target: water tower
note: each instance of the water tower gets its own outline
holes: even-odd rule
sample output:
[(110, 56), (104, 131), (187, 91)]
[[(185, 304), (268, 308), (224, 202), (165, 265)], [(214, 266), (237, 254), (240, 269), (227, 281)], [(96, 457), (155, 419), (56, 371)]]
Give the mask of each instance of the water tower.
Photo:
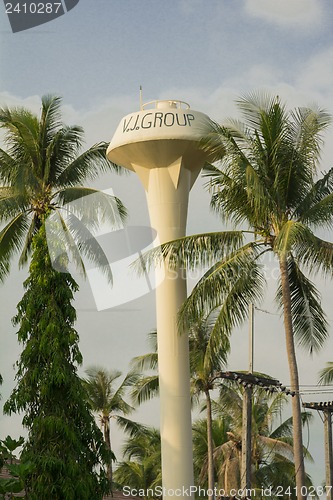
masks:
[[(174, 100), (151, 101), (141, 106), (141, 110), (126, 116), (122, 119), (112, 139), (107, 151), (107, 157), (115, 163), (136, 172), (140, 178), (146, 192), (151, 224), (158, 234), (161, 243), (185, 236), (189, 192), (207, 158), (207, 154), (200, 148), (199, 141), (211, 131), (211, 122), (207, 115), (200, 112), (191, 110), (186, 102)], [(179, 335), (177, 328), (177, 312), (186, 298), (186, 280), (183, 272), (168, 269), (168, 263), (164, 262), (164, 277), (157, 287), (156, 294), (158, 357), (161, 425), (162, 467), (163, 498), (176, 495), (184, 498), (189, 495), (178, 493), (194, 484), (193, 468), (188, 337), (186, 334)]]

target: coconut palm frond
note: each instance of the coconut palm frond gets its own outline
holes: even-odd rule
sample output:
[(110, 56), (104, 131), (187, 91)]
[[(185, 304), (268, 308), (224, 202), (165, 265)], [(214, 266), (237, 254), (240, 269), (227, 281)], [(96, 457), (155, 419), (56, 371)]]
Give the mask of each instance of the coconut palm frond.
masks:
[(136, 404), (140, 404), (151, 399), (159, 394), (159, 383), (157, 374), (150, 376), (146, 376), (141, 378), (133, 388), (131, 392), (131, 398)]
[[(219, 308), (217, 321), (216, 332), (222, 329), (226, 333), (230, 333), (232, 328), (242, 323), (247, 316), (249, 304), (261, 299), (264, 282), (260, 266), (257, 260), (261, 247), (251, 242), (228, 256), (225, 260), (218, 262), (204, 274), (192, 291), (191, 295), (182, 306), (179, 313), (179, 325), (182, 332), (192, 324), (197, 322), (203, 317), (209, 315), (211, 311)], [(215, 347), (212, 339), (211, 346)]]
[(317, 223), (320, 225), (324, 220), (329, 226), (332, 221), (332, 210), (330, 210), (332, 206), (333, 175), (333, 167), (327, 172), (321, 178), (317, 180), (295, 209), (294, 215), (299, 218), (302, 223), (310, 224), (316, 227)]
[(333, 362), (328, 362), (326, 367), (325, 368), (321, 370), (320, 375), (319, 373), (320, 377), (318, 383), (321, 385), (331, 385), (333, 381)]
[(56, 184), (60, 187), (70, 187), (81, 183), (85, 180), (95, 180), (100, 173), (112, 171), (119, 173), (124, 171), (122, 168), (109, 161), (106, 157), (106, 152), (108, 144), (104, 142), (101, 142), (94, 145), (81, 154), (66, 166), (57, 177)]
[(232, 250), (239, 248), (243, 241), (243, 234), (239, 231), (228, 231), (224, 232), (209, 233), (189, 236), (165, 243), (143, 254), (144, 266), (143, 268), (141, 260), (135, 263), (137, 269), (141, 273), (155, 265), (161, 264), (164, 260), (168, 260), (168, 266), (174, 269), (180, 267), (184, 267), (188, 269), (204, 268), (210, 265), (217, 260), (223, 258)]
[(326, 275), (331, 276), (333, 268), (333, 243), (321, 239), (309, 233), (309, 240), (296, 246), (293, 253), (295, 257), (300, 264), (309, 268), (312, 272), (321, 273), (325, 276)]
[(147, 369), (150, 370), (154, 370), (157, 368), (158, 358), (157, 352), (153, 352), (139, 356), (136, 357), (131, 360), (131, 366), (135, 369), (142, 371)]
[(96, 189), (79, 186), (64, 189), (54, 194), (55, 199), (60, 201), (60, 205), (65, 212), (73, 212), (83, 222), (89, 227), (98, 228), (102, 224), (106, 222), (111, 223), (114, 229), (118, 229), (122, 228), (127, 216), (127, 211), (119, 199), (109, 194)]
[(29, 227), (29, 217), (24, 213), (20, 213), (12, 219), (0, 232), (0, 280), (2, 280), (8, 275), (10, 261), (14, 255), (18, 252), (24, 243), (25, 239), (25, 234)]
[[(295, 335), (300, 345), (305, 348), (311, 353), (320, 349), (328, 337), (328, 323), (321, 304), (321, 297), (314, 284), (302, 273), (295, 260), (290, 256), (288, 263), (289, 282), (291, 297), (291, 310)], [(282, 293), (280, 287), (277, 293), (277, 298), (282, 305)]]

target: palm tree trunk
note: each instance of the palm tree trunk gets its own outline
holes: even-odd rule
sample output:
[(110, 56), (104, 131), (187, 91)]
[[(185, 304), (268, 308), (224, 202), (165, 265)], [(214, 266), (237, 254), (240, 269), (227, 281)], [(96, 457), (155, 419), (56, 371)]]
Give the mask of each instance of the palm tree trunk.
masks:
[(207, 451), (208, 457), (208, 490), (211, 490), (212, 494), (208, 495), (208, 500), (214, 500), (214, 495), (213, 493), (215, 484), (214, 477), (214, 468), (213, 447), (212, 424), (212, 415), (211, 400), (209, 390), (205, 390), (207, 410), (207, 441), (208, 453)]
[[(106, 444), (107, 449), (111, 452), (111, 444), (110, 429), (110, 425), (109, 416), (107, 415), (103, 415), (103, 428), (104, 440)], [(110, 486), (111, 494), (112, 492), (112, 483), (113, 477), (112, 464), (112, 460), (110, 457), (110, 461), (107, 465), (107, 476)]]
[(286, 347), (289, 367), (291, 391), (295, 391), (296, 395), (292, 399), (293, 434), (293, 443), (295, 470), (297, 493), (297, 499), (299, 500), (307, 498), (306, 494), (302, 494), (305, 486), (305, 471), (303, 450), (302, 433), (301, 407), (299, 393), (299, 381), (294, 339), (291, 311), (291, 299), (289, 282), (287, 264), (287, 260), (285, 256), (280, 256), (279, 262), (280, 266), (282, 294), (283, 303), (284, 319)]

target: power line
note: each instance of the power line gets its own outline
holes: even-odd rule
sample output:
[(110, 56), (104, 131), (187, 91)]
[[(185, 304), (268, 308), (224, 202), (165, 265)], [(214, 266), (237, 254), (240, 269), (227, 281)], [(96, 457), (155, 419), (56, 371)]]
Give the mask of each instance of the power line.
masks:
[(255, 310), (262, 312), (266, 314), (277, 316), (281, 316), (281, 314), (277, 313), (273, 313), (269, 311), (256, 307), (255, 306)]
[[(254, 306), (255, 310), (256, 310), (269, 315), (277, 316), (281, 317), (282, 313), (274, 313), (270, 311)], [(304, 317), (311, 318), (314, 316), (307, 314), (299, 314), (296, 316), (300, 317)], [(333, 321), (332, 319), (326, 317), (327, 321)]]
[(333, 384), (320, 384), (320, 386), (317, 384), (300, 384), (300, 387), (320, 387), (318, 388), (323, 387), (321, 388), (328, 387), (332, 387), (333, 389)]
[(333, 390), (331, 391), (321, 391), (317, 392), (309, 391), (299, 391), (299, 394), (308, 395), (312, 394), (313, 395), (331, 394), (333, 394)]

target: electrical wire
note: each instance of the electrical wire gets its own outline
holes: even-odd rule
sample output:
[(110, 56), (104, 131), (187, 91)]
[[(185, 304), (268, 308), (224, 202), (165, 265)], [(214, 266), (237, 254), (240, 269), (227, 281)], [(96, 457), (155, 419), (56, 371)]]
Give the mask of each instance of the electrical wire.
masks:
[[(254, 306), (254, 309), (261, 312), (274, 316), (278, 316), (281, 317), (282, 313), (274, 313), (270, 311)], [(300, 317), (305, 317), (312, 318), (312, 315), (306, 314), (302, 314), (304, 315), (297, 315)], [(333, 321), (332, 319), (326, 317), (327, 321)]]
[(333, 390), (329, 391), (325, 390), (326, 391), (313, 391), (309, 390), (307, 391), (296, 391), (300, 394), (308, 395), (309, 394), (317, 395), (326, 394), (333, 394)]
[(279, 313), (273, 313), (269, 311), (259, 308), (255, 306), (254, 305), (254, 309), (258, 311), (263, 312), (263, 313), (275, 316), (281, 316), (281, 314)]
[(320, 386), (317, 384), (302, 384), (298, 387), (319, 387), (317, 388), (332, 387), (333, 389), (333, 385), (331, 384), (320, 384)]

